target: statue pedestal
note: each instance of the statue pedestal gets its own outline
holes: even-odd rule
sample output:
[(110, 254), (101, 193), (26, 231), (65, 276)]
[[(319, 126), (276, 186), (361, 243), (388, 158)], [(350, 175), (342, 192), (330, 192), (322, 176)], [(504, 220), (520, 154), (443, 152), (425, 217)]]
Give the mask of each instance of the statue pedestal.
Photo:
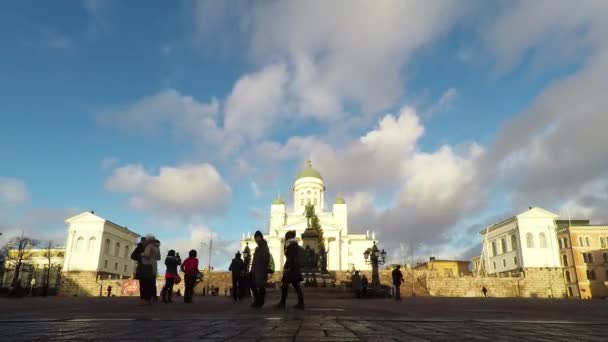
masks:
[(311, 228), (307, 228), (302, 234), (303, 247), (306, 248), (307, 246), (311, 248), (316, 254), (318, 251), (318, 240), (319, 236), (318, 232)]

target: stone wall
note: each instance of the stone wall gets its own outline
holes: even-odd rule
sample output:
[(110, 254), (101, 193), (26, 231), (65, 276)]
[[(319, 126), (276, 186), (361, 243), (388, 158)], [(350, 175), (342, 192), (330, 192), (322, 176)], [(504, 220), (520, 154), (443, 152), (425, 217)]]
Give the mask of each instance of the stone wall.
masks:
[(477, 277), (473, 276), (451, 277), (438, 277), (430, 276), (426, 277), (426, 283), (430, 296), (463, 297), (483, 297), (482, 288), (486, 287), (489, 297), (528, 297), (551, 298), (566, 298), (566, 290), (562, 272), (560, 268), (537, 268), (535, 269), (528, 269), (523, 272), (521, 277)]

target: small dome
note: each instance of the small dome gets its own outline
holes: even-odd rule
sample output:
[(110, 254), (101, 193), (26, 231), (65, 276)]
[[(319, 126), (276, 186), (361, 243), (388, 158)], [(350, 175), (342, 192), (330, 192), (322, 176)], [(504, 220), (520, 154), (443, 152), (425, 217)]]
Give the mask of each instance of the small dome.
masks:
[(301, 171), (298, 175), (296, 179), (298, 179), (308, 177), (317, 178), (321, 180), (323, 180), (322, 176), (321, 175), (316, 169), (312, 168), (312, 166), (310, 161), (307, 162), (307, 167)]
[(274, 205), (284, 205), (285, 203), (280, 197), (279, 195), (272, 203)]
[(335, 203), (336, 204), (346, 204), (344, 198), (338, 196), (337, 198), (336, 196)]

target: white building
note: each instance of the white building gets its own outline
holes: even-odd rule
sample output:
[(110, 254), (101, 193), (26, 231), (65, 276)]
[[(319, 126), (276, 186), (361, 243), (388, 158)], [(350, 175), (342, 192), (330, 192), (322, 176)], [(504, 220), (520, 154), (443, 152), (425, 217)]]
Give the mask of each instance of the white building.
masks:
[(517, 271), (527, 268), (552, 267), (561, 267), (559, 253), (559, 247), (556, 232), (556, 220), (558, 215), (537, 207), (530, 207), (527, 211), (490, 226), (480, 232), (482, 243), (482, 252), (479, 269), (489, 274)]
[[(18, 279), (23, 287), (42, 287), (45, 283), (48, 275), (49, 288), (54, 288), (58, 286), (59, 275), (64, 261), (65, 249), (63, 248), (32, 248), (24, 252)], [(0, 282), (0, 287), (7, 287), (11, 284), (17, 264), (18, 253), (18, 249), (9, 249), (9, 254), (4, 265), (5, 272)], [(50, 251), (50, 258), (47, 256)]]
[(126, 228), (96, 215), (92, 211), (82, 213), (67, 219), (68, 236), (66, 244), (66, 250), (63, 268), (63, 272), (78, 271), (90, 271), (97, 272), (102, 276), (117, 278), (124, 278), (133, 277), (135, 262), (130, 259), (130, 255), (137, 243), (139, 235)]
[[(274, 200), (270, 209), (270, 220), (268, 233), (264, 235), (267, 241), (277, 269), (281, 270), (285, 260), (283, 253), (284, 234), (290, 230), (295, 230), (299, 239), (307, 226), (307, 220), (304, 214), (306, 204), (313, 204), (322, 228), (328, 255), (328, 270), (345, 270), (350, 269), (367, 270), (372, 268), (365, 263), (364, 254), (366, 249), (372, 247), (375, 240), (374, 234), (348, 234), (347, 205), (342, 197), (337, 197), (330, 210), (325, 212), (325, 194), (326, 190), (323, 179), (320, 173), (312, 167), (309, 160), (307, 167), (296, 177), (293, 188), (293, 208), (288, 211), (284, 202), (280, 197)], [(242, 250), (248, 243), (253, 253), (255, 246), (252, 235), (250, 234), (241, 241)]]

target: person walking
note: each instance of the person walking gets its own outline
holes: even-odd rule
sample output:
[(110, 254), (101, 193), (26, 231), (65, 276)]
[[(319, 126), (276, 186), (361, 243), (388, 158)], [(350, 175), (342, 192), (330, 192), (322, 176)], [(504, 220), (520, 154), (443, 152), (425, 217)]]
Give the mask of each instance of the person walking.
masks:
[(244, 271), (245, 266), (241, 256), (240, 252), (237, 252), (235, 256), (232, 260), (230, 267), (229, 265), (229, 270), (232, 274), (232, 294), (234, 302), (236, 303), (240, 297), (241, 290), (239, 286), (239, 281), (241, 278)]
[(145, 287), (145, 283), (142, 277), (143, 268), (142, 257), (144, 250), (145, 237), (141, 237), (141, 240), (131, 254), (130, 258), (136, 262), (135, 280), (137, 278), (139, 285), (140, 298), (142, 301), (144, 297)]
[(145, 287), (144, 301), (150, 305), (152, 301), (156, 296), (157, 298), (156, 289), (157, 263), (160, 259), (160, 243), (153, 235), (149, 234), (146, 238), (144, 250), (142, 257), (142, 264), (144, 265), (143, 276), (145, 284), (144, 289)]
[(395, 290), (395, 298), (396, 302), (401, 300), (400, 291), (400, 286), (404, 281), (403, 275), (401, 271), (400, 270), (401, 266), (397, 265), (395, 269), (392, 272), (392, 277), (393, 283)]
[(367, 293), (367, 290), (369, 286), (369, 282), (368, 279), (365, 274), (363, 275), (362, 276), (361, 283), (362, 287), (362, 291), (361, 294), (363, 298), (365, 298)]
[(257, 308), (261, 308), (264, 304), (265, 295), (266, 291), (265, 288), (269, 271), (270, 254), (267, 242), (264, 240), (263, 235), (260, 231), (255, 231), (254, 238), (257, 246), (254, 252), (253, 261), (251, 269), (251, 273), (252, 285), (251, 289), (254, 297), (254, 300), (250, 307)]
[(488, 291), (486, 287), (484, 286), (482, 287), (482, 291), (485, 299), (486, 297), (487, 299), (487, 293)]
[(165, 284), (161, 290), (161, 294), (162, 302), (168, 303), (172, 303), (172, 293), (174, 284), (178, 283), (179, 281), (178, 266), (181, 265), (181, 260), (179, 254), (174, 251), (175, 250), (170, 250), (165, 260), (166, 269), (165, 276)]
[(297, 293), (298, 302), (295, 308), (300, 309), (304, 309), (304, 302), (303, 293), (300, 284), (303, 280), (300, 268), (299, 257), (300, 248), (296, 239), (296, 231), (288, 231), (285, 235), (285, 241), (284, 252), (286, 259), (283, 269), (283, 272), (281, 284), (281, 297), (280, 301), (277, 305), (278, 308), (283, 309), (285, 308), (289, 285), (291, 284)]
[(194, 289), (199, 271), (198, 267), (198, 263), (197, 254), (196, 250), (189, 250), (189, 257), (182, 263), (181, 268), (182, 272), (184, 272), (184, 283), (185, 287), (184, 296), (184, 303), (192, 303), (192, 300)]
[(362, 286), (362, 279), (359, 273), (359, 271), (355, 271), (351, 278), (351, 284), (356, 296), (356, 298), (361, 298)]

